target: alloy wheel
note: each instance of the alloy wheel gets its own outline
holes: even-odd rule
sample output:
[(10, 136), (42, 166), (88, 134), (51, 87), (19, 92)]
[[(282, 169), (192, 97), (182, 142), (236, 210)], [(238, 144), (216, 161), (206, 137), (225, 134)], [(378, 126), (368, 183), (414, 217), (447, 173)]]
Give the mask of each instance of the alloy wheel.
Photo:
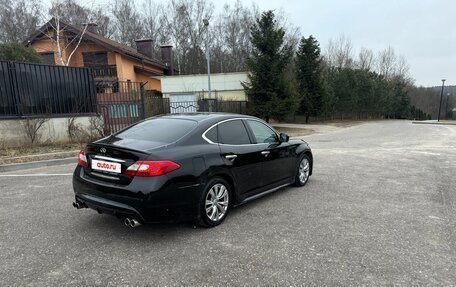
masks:
[(308, 180), (309, 176), (310, 169), (310, 165), (309, 161), (307, 157), (304, 157), (301, 161), (299, 167), (299, 181), (303, 184)]
[(214, 222), (221, 220), (225, 215), (227, 211), (229, 202), (229, 194), (228, 190), (225, 185), (221, 184), (222, 183), (217, 183), (211, 187), (206, 196), (205, 206), (206, 214), (209, 219)]

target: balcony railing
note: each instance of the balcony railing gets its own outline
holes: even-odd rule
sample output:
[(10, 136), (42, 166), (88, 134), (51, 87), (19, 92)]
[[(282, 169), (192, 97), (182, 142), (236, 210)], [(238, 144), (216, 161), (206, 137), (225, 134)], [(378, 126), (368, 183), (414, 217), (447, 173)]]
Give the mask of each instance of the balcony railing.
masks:
[(116, 78), (117, 76), (117, 70), (116, 65), (104, 65), (100, 66), (91, 66), (93, 73), (94, 78)]

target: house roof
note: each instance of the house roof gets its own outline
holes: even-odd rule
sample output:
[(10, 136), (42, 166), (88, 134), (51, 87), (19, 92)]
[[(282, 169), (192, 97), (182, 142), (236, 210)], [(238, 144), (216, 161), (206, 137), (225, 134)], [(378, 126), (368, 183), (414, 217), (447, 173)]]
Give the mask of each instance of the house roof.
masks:
[[(164, 69), (170, 69), (167, 65), (161, 61), (153, 58), (148, 57), (140, 53), (135, 49), (126, 45), (104, 37), (98, 34), (86, 30), (84, 36), (84, 40), (88, 40), (106, 48), (106, 49), (114, 51), (126, 56), (133, 58), (137, 60), (157, 66)], [(56, 19), (52, 18), (51, 20), (46, 23), (32, 34), (27, 39), (23, 41), (23, 45), (27, 46), (37, 40), (39, 36), (43, 35), (45, 31), (47, 31), (54, 26), (50, 23)], [(60, 20), (60, 25), (65, 29), (75, 34), (80, 34), (84, 30)]]

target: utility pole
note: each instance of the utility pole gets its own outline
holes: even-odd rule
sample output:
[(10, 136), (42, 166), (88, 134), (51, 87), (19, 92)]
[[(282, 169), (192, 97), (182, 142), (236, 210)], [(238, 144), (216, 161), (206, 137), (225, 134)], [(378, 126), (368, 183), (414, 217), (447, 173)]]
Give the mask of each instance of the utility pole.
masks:
[(206, 51), (207, 65), (208, 83), (208, 98), (211, 98), (211, 88), (210, 69), (210, 54), (209, 35), (209, 27), (208, 29), (209, 24), (209, 20), (207, 19), (203, 19), (203, 23), (206, 28)]
[(441, 95), (439, 107), (438, 118), (438, 123), (440, 120), (441, 108), (443, 95), (444, 89), (444, 83), (446, 80), (447, 79), (442, 79), (442, 84)]

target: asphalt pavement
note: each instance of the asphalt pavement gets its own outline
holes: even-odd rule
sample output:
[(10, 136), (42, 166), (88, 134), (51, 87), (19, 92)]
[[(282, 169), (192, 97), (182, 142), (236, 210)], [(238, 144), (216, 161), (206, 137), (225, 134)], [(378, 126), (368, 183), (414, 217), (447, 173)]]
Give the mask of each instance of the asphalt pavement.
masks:
[(378, 121), (345, 128), (332, 129), (304, 137), (314, 151), (314, 173), (307, 185), (301, 188), (288, 187), (232, 210), (223, 224), (213, 229), (196, 228), (190, 223), (150, 225), (130, 229), (116, 218), (87, 209), (77, 210), (72, 207), (73, 195), (70, 177), (75, 164), (69, 164), (0, 173), (0, 286), (221, 286), (298, 286), (360, 286), (456, 286), (456, 126), (430, 125), (414, 125), (408, 121)]

